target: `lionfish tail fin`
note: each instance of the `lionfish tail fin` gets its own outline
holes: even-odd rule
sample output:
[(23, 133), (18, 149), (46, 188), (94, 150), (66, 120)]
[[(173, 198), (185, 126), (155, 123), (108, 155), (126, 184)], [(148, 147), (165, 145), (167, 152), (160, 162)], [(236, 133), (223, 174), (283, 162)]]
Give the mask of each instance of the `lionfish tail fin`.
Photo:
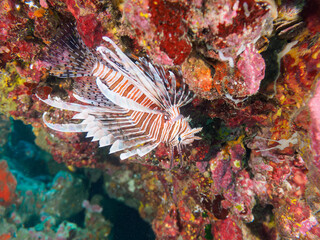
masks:
[(48, 63), (51, 68), (50, 70), (50, 74), (61, 78), (91, 76), (92, 74), (91, 72), (97, 60), (95, 55), (91, 51), (83, 42), (76, 29), (76, 26), (73, 24), (64, 24), (59, 32), (50, 45), (46, 55), (42, 57), (43, 61)]

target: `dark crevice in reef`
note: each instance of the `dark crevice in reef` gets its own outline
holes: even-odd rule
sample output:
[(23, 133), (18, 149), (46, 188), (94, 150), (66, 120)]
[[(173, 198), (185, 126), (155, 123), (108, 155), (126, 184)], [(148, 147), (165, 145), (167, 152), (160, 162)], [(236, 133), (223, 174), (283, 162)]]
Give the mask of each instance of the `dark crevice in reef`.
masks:
[(125, 205), (123, 203), (111, 198), (105, 193), (104, 189), (104, 182), (102, 176), (98, 181), (92, 184), (89, 190), (89, 198), (98, 195), (102, 196), (100, 204), (103, 208), (103, 216), (107, 219), (111, 221), (113, 225), (111, 232), (110, 239), (115, 240), (135, 239), (136, 240), (152, 240), (156, 238), (151, 228), (150, 224), (146, 222), (140, 217), (138, 212), (134, 209)]
[(247, 223), (248, 228), (252, 231), (252, 233), (260, 239), (263, 240), (276, 239), (274, 238), (276, 234), (275, 229), (270, 229), (272, 228), (271, 224), (274, 220), (274, 215), (272, 211), (273, 210), (273, 206), (269, 204), (265, 205), (264, 206), (258, 203), (254, 207), (252, 211), (254, 216), (254, 221), (250, 223)]
[(285, 46), (286, 42), (288, 41), (280, 39), (276, 36), (269, 39), (269, 45), (266, 51), (262, 52), (261, 55), (263, 58), (266, 64), (265, 75), (264, 79), (261, 81), (260, 86), (259, 92), (263, 93), (270, 84), (271, 83), (275, 81), (279, 74), (280, 69), (280, 65), (278, 59), (278, 55)]
[(243, 169), (246, 169), (247, 170), (249, 174), (251, 179), (255, 178), (254, 177), (254, 176), (249, 165), (250, 155), (252, 150), (250, 148), (249, 149), (245, 143), (244, 145), (246, 152), (244, 158), (243, 156), (242, 163)]

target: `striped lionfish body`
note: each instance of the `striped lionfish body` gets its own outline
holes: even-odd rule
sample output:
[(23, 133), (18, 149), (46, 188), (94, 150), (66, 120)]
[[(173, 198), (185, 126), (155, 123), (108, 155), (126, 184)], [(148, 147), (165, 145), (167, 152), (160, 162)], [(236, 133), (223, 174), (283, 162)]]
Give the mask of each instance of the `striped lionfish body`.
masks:
[[(61, 78), (91, 76), (95, 81), (80, 80), (75, 83), (73, 96), (77, 99), (78, 103), (70, 102), (65, 102), (60, 99), (50, 97), (41, 100), (51, 106), (62, 109), (76, 112), (72, 119), (83, 120), (79, 123), (54, 124), (47, 121), (46, 112), (43, 116), (43, 120), (48, 127), (55, 130), (65, 132), (87, 132), (87, 137), (92, 137), (92, 141), (99, 141), (99, 147), (111, 145), (110, 153), (121, 152), (120, 159), (126, 159), (135, 155), (143, 156), (153, 150), (161, 143), (167, 144), (171, 151), (171, 161), (173, 161), (173, 150), (176, 146), (181, 158), (181, 147), (201, 138), (195, 136), (202, 128), (191, 129), (188, 119), (180, 115), (180, 108), (192, 101), (184, 81), (177, 90), (176, 76), (172, 71), (165, 72), (163, 68), (152, 64), (144, 58), (136, 58), (132, 60), (121, 51), (112, 40), (107, 37), (102, 37), (108, 47), (100, 46), (94, 51), (89, 50), (75, 31), (69, 32), (65, 31), (59, 39), (55, 41), (50, 49), (51, 53), (49, 62), (53, 65), (52, 74)], [(75, 29), (71, 26), (68, 30)]]

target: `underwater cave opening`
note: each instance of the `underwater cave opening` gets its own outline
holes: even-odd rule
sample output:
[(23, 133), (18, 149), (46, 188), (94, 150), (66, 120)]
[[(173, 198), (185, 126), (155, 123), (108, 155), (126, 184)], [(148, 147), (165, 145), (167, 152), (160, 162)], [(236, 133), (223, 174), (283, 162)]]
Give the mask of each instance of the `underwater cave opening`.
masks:
[(103, 216), (107, 219), (111, 221), (113, 225), (110, 236), (110, 240), (125, 240), (129, 239), (140, 240), (154, 240), (155, 236), (150, 224), (143, 220), (140, 216), (137, 210), (133, 208), (128, 206), (121, 202), (111, 198), (106, 194), (103, 188), (104, 182), (102, 176), (99, 180), (91, 185), (89, 193), (90, 193), (89, 198), (93, 197), (95, 195), (99, 195), (103, 196), (101, 203), (101, 205), (103, 208)]
[(32, 126), (24, 124), (22, 121), (10, 118), (11, 126), (11, 130), (6, 143), (3, 147), (2, 155), (9, 159), (8, 163), (11, 169), (19, 172), (25, 176), (46, 183), (50, 182), (52, 179), (47, 165), (48, 161), (53, 161), (51, 155), (43, 150), (34, 143), (36, 138), (32, 130)]

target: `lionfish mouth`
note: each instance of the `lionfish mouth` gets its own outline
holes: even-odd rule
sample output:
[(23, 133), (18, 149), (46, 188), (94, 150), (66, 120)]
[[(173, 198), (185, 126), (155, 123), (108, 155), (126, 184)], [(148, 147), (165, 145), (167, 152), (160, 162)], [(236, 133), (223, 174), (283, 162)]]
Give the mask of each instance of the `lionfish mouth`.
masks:
[(185, 117), (181, 114), (178, 115), (178, 116), (173, 119), (172, 118), (172, 122), (175, 122)]

